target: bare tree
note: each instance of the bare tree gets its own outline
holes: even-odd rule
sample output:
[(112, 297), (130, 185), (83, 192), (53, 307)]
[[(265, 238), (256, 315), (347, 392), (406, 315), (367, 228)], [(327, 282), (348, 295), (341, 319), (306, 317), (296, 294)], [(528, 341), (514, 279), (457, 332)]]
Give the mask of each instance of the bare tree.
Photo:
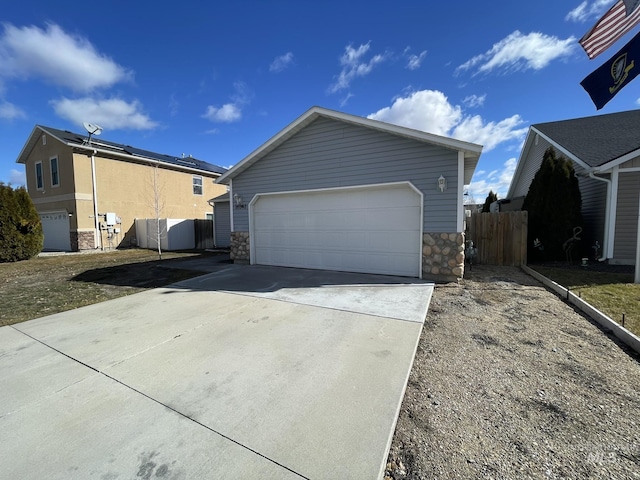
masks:
[(152, 168), (152, 207), (154, 215), (154, 228), (153, 237), (147, 232), (148, 237), (153, 238), (157, 244), (157, 248), (159, 259), (162, 260), (162, 251), (161, 242), (166, 233), (166, 223), (163, 228), (160, 221), (165, 209), (165, 204), (163, 196), (163, 185), (160, 181), (160, 173), (158, 163), (156, 163)]

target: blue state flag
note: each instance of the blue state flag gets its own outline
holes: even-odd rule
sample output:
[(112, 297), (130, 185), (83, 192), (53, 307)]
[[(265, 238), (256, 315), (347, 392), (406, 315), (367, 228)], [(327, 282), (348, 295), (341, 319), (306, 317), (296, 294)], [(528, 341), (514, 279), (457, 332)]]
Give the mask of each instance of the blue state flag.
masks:
[(605, 106), (616, 94), (636, 77), (640, 72), (640, 34), (638, 34), (609, 60), (585, 78), (581, 83), (583, 87), (589, 95), (598, 110)]

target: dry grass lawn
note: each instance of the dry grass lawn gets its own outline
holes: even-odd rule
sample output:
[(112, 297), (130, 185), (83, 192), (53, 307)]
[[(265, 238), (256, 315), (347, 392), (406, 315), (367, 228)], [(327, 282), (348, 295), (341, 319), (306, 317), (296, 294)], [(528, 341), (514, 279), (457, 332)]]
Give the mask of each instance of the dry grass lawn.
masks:
[(71, 254), (38, 257), (25, 261), (10, 263), (0, 263), (0, 326), (8, 325), (60, 312), (138, 292), (145, 289), (159, 287), (202, 274), (202, 272), (163, 267), (170, 265), (171, 259), (197, 257), (198, 253), (163, 252), (163, 261), (158, 260), (157, 251), (133, 249), (105, 253)]

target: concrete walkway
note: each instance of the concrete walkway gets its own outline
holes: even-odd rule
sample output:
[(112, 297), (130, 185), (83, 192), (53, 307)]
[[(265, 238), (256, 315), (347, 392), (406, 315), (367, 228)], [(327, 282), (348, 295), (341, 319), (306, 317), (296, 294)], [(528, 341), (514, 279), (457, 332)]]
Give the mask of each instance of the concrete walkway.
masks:
[(380, 478), (433, 286), (414, 279), (267, 267), (225, 265), (219, 271), (177, 284), (0, 329), (0, 478), (99, 479), (158, 478), (185, 479), (223, 478), (270, 479)]

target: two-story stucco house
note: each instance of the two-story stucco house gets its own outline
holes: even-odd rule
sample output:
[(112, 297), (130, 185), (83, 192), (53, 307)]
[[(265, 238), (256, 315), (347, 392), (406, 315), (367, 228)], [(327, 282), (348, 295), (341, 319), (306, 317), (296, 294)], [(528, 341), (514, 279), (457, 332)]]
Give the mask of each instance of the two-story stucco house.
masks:
[(157, 153), (88, 136), (36, 124), (16, 161), (25, 165), (28, 191), (42, 220), (44, 235), (44, 249), (49, 250), (76, 251), (100, 248), (135, 245), (135, 218), (182, 218), (187, 219), (208, 218), (212, 212), (207, 200), (226, 192), (226, 187), (213, 183), (227, 169), (190, 157), (182, 158)]

